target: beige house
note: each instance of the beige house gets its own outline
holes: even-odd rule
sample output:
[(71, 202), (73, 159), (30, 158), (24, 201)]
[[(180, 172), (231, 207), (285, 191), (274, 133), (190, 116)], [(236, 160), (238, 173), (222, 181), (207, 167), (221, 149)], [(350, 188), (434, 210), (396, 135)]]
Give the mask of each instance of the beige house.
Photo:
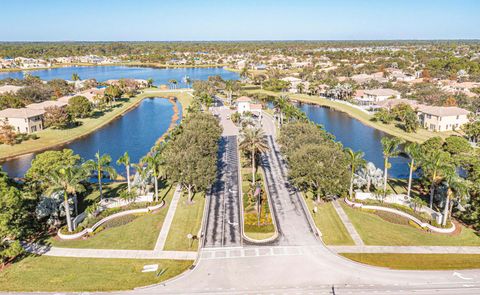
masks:
[(400, 99), (400, 92), (392, 89), (385, 88), (383, 89), (358, 90), (355, 93), (354, 99), (358, 104), (368, 106), (378, 105), (380, 103), (390, 98), (396, 99)]
[(4, 86), (0, 86), (0, 95), (2, 94), (11, 93), (15, 94), (17, 91), (23, 88), (24, 88), (24, 86), (6, 85), (2, 85)]
[(68, 104), (68, 103), (61, 101), (55, 101), (49, 100), (51, 101), (46, 101), (39, 103), (35, 103), (27, 105), (26, 108), (32, 109), (35, 110), (41, 110), (45, 111), (50, 107), (57, 107), (62, 108), (67, 106)]
[(46, 111), (41, 110), (25, 108), (17, 109), (9, 108), (4, 110), (0, 111), (0, 121), (5, 123), (14, 127), (15, 131), (21, 133), (31, 133), (39, 131), (43, 129), (43, 115)]
[(467, 117), (470, 112), (464, 109), (456, 107), (438, 107), (434, 106), (418, 105), (417, 111), (420, 123), (425, 129), (432, 131), (443, 131), (458, 130), (461, 126), (469, 121)]

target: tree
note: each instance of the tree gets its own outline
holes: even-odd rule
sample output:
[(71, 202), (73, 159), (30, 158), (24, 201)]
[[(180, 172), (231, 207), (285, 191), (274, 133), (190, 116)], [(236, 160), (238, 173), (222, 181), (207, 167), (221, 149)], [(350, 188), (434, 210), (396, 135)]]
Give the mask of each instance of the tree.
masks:
[(434, 196), (435, 188), (438, 182), (442, 179), (442, 175), (446, 173), (450, 167), (451, 159), (450, 155), (448, 153), (441, 150), (436, 150), (424, 155), (422, 169), (429, 178), (430, 182), (430, 198), (429, 207), (433, 209), (433, 200)]
[(356, 152), (349, 148), (346, 148), (345, 150), (351, 171), (349, 194), (350, 198), (354, 197), (353, 196), (353, 182), (355, 173), (358, 168), (365, 166), (366, 162), (363, 158), (364, 157), (364, 153), (360, 151)]
[(17, 137), (13, 126), (9, 125), (6, 121), (4, 121), (0, 123), (0, 144), (6, 144), (13, 145), (18, 142), (17, 141)]
[(420, 159), (421, 154), (420, 147), (417, 143), (408, 143), (405, 148), (405, 152), (409, 155), (410, 159), (409, 168), (409, 175), (407, 192), (407, 196), (410, 197), (411, 195), (412, 180), (413, 176), (413, 171), (415, 171), (418, 165), (415, 161)]
[(65, 211), (68, 230), (69, 232), (73, 232), (72, 219), (71, 221), (69, 202), (69, 195), (74, 194), (78, 192), (83, 192), (85, 189), (82, 182), (86, 180), (87, 174), (83, 168), (79, 166), (69, 166), (61, 168), (57, 171), (52, 171), (48, 178), (48, 185), (47, 193), (50, 194), (55, 192), (62, 191), (64, 196), (64, 205)]
[(463, 179), (457, 175), (456, 171), (454, 166), (449, 166), (445, 171), (445, 180), (448, 187), (447, 190), (444, 208), (442, 223), (443, 226), (446, 226), (447, 219), (451, 218), (452, 209), (453, 207), (452, 200), (458, 200), (458, 198), (464, 198), (468, 196), (469, 186), (467, 182)]
[(243, 151), (247, 151), (250, 153), (252, 169), (252, 186), (256, 185), (255, 184), (256, 170), (256, 156), (269, 150), (268, 143), (264, 133), (261, 129), (257, 128), (249, 128), (243, 131), (243, 138), (239, 146)]
[(372, 121), (379, 121), (385, 124), (387, 124), (391, 123), (394, 119), (393, 115), (387, 110), (382, 108), (383, 109), (381, 109), (375, 113), (372, 119)]
[(125, 152), (117, 161), (117, 165), (124, 165), (126, 169), (126, 173), (128, 190), (129, 194), (131, 191), (131, 185), (130, 172), (130, 168), (131, 164), (130, 159), (128, 152)]
[(28, 233), (28, 223), (32, 218), (29, 212), (26, 199), (22, 194), (21, 190), (11, 184), (5, 173), (3, 173), (0, 166), (0, 262), (3, 264), (13, 259), (23, 253), (23, 248), (20, 243), (21, 239), (26, 237)]
[(165, 145), (164, 146), (163, 144), (159, 146), (152, 152), (143, 159), (143, 161), (147, 164), (147, 168), (152, 172), (154, 177), (155, 195), (155, 200), (158, 201), (158, 179), (161, 175), (163, 166), (165, 165), (165, 159), (163, 154), (162, 153), (164, 149)]
[(74, 121), (71, 115), (68, 111), (67, 108), (62, 107), (52, 106), (53, 107), (48, 107), (45, 109), (46, 111), (44, 115), (44, 121), (45, 127), (51, 127), (55, 129), (62, 129), (66, 128), (70, 126), (74, 123)]
[(399, 145), (403, 143), (404, 142), (400, 139), (395, 137), (383, 137), (381, 141), (383, 150), (384, 160), (384, 185), (383, 190), (387, 192), (387, 188), (388, 170), (392, 164), (388, 163), (390, 158), (393, 158), (398, 156), (400, 152), (399, 147)]
[(228, 94), (228, 98), (230, 105), (232, 102), (232, 97), (233, 93), (239, 91), (240, 89), (240, 84), (235, 80), (227, 80), (225, 83), (225, 90), (226, 90)]
[(77, 81), (81, 80), (79, 75), (77, 74), (79, 73), (73, 73), (72, 76), (72, 81)]
[(85, 118), (91, 115), (92, 111), (93, 110), (92, 105), (88, 99), (86, 97), (82, 96), (75, 96), (71, 98), (70, 98), (68, 102), (68, 110), (73, 117), (76, 118)]
[(25, 177), (29, 183), (33, 182), (40, 185), (44, 187), (49, 181), (49, 177), (53, 172), (58, 171), (62, 168), (67, 167), (79, 165), (81, 158), (79, 155), (74, 153), (72, 149), (64, 149), (60, 151), (46, 151), (35, 156), (31, 164), (30, 168), (26, 171)]
[(313, 192), (317, 202), (326, 197), (338, 196), (347, 190), (350, 177), (350, 172), (348, 168), (348, 160), (345, 154), (338, 145), (332, 142), (326, 142), (320, 145), (307, 144), (302, 146), (289, 157), (289, 176), (297, 187), (304, 190), (309, 190)]
[(245, 65), (244, 69), (243, 67), (240, 73), (240, 77), (244, 80), (246, 80), (248, 78), (249, 74), (248, 68)]
[(123, 94), (123, 92), (119, 86), (115, 85), (111, 85), (105, 88), (104, 97), (105, 101), (110, 104), (118, 98), (120, 98)]
[(110, 166), (112, 160), (109, 154), (105, 154), (101, 155), (97, 152), (94, 159), (91, 159), (84, 163), (84, 166), (88, 171), (97, 173), (97, 179), (99, 187), (100, 196), (100, 200), (103, 200), (102, 183), (103, 175), (106, 174), (111, 179), (116, 179), (117, 173), (114, 168)]
[(149, 88), (153, 86), (154, 82), (154, 79), (153, 78), (149, 78), (148, 80), (147, 78), (147, 87), (149, 87)]

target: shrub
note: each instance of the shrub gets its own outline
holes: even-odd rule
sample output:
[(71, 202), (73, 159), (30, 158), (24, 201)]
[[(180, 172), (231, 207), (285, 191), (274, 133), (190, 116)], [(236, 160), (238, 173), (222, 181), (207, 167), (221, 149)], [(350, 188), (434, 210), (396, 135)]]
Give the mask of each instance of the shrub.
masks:
[(141, 215), (132, 214), (128, 214), (130, 215), (121, 216), (108, 221), (102, 225), (105, 229), (107, 229), (125, 225), (131, 222), (140, 216)]

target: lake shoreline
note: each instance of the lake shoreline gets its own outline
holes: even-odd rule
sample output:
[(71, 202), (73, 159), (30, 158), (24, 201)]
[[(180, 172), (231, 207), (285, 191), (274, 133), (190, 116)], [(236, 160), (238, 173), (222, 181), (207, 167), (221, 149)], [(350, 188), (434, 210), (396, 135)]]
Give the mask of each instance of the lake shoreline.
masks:
[[(103, 122), (99, 125), (92, 129), (87, 130), (75, 137), (64, 141), (60, 141), (40, 148), (36, 148), (29, 150), (20, 152), (13, 155), (4, 157), (0, 157), (0, 164), (18, 158), (27, 154), (36, 153), (42, 152), (57, 147), (69, 144), (77, 140), (87, 136), (113, 122), (130, 111), (138, 107), (141, 102), (146, 98), (159, 97), (163, 97), (161, 91), (150, 91), (152, 92), (144, 93), (145, 92), (138, 94), (135, 98), (138, 99), (119, 113), (114, 116)], [(174, 106), (174, 110), (177, 109), (177, 113), (179, 108), (175, 108), (175, 103)], [(175, 116), (175, 112), (172, 116)], [(28, 141), (25, 142), (28, 143)]]

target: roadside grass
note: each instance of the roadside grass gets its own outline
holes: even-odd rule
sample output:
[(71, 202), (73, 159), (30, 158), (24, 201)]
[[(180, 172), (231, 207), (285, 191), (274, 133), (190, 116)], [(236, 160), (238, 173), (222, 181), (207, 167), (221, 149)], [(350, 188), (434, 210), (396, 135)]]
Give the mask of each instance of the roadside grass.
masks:
[(399, 270), (447, 270), (480, 268), (480, 255), (470, 254), (395, 254), (373, 253), (341, 253), (341, 255), (349, 259), (362, 263), (382, 267), (386, 267)]
[(0, 145), (0, 151), (1, 159), (17, 156), (23, 154), (50, 148), (70, 142), (78, 138), (86, 135), (102, 127), (138, 105), (145, 97), (165, 97), (169, 95), (177, 96), (184, 110), (191, 100), (187, 97), (189, 94), (172, 91), (167, 93), (156, 90), (151, 90), (137, 95), (128, 100), (124, 99), (120, 101), (110, 110), (97, 116), (78, 120), (82, 125), (72, 128), (60, 130), (49, 128), (36, 132), (39, 138), (35, 140), (28, 140), (18, 144), (12, 145)]
[[(393, 136), (399, 137), (411, 142), (418, 142), (420, 143), (432, 137), (438, 136), (445, 138), (454, 134), (460, 134), (457, 132), (432, 132), (422, 128), (419, 128), (416, 133), (408, 133), (398, 127), (393, 123), (389, 125), (378, 122), (371, 121), (372, 116), (354, 107), (318, 96), (312, 96), (305, 94), (288, 94), (290, 98), (302, 102), (311, 103), (327, 107), (344, 112), (356, 119), (369, 126), (387, 133)], [(244, 90), (250, 93), (262, 93), (273, 96), (280, 96), (282, 93), (258, 89), (253, 89), (251, 90)]]
[[(309, 211), (313, 218), (317, 227), (322, 234), (322, 238), (323, 242), (327, 245), (355, 245), (353, 240), (349, 234), (340, 218), (337, 213), (331, 202), (326, 202), (322, 204), (315, 204), (315, 203), (310, 192), (306, 194), (307, 198), (305, 200), (309, 209)], [(314, 206), (317, 206), (317, 213), (313, 213)]]
[(61, 240), (56, 237), (50, 238), (47, 242), (56, 247), (75, 248), (108, 249), (148, 250), (153, 250), (171, 201), (173, 195), (174, 189), (170, 187), (166, 187), (159, 194), (159, 198), (165, 196), (166, 206), (155, 212), (142, 214), (132, 221), (126, 224), (102, 230), (91, 237), (84, 238), (73, 240)]
[[(155, 260), (115, 259), (76, 258), (39, 256), (29, 256), (9, 266), (0, 272), (0, 291), (43, 292), (68, 292), (81, 291), (85, 292), (129, 290), (138, 287), (158, 283), (178, 275), (185, 271), (192, 265), (193, 261)], [(166, 269), (165, 273), (157, 277), (155, 272), (141, 273), (143, 266), (150, 264), (159, 264), (159, 269)]]
[(461, 232), (457, 234), (446, 234), (430, 233), (418, 228), (408, 225), (396, 224), (386, 221), (379, 216), (364, 210), (358, 209), (354, 209), (341, 202), (344, 209), (350, 220), (355, 227), (362, 239), (366, 245), (406, 246), (480, 246), (480, 237), (472, 230), (465, 227), (461, 226)]
[[(198, 234), (201, 228), (202, 221), (205, 202), (205, 197), (204, 193), (196, 193), (193, 198), (193, 203), (188, 203), (188, 194), (182, 193), (182, 194), (175, 212), (175, 215), (173, 220), (165, 243), (164, 250), (187, 251), (196, 251), (198, 248), (199, 238)], [(191, 241), (187, 238), (188, 233), (197, 237)]]

